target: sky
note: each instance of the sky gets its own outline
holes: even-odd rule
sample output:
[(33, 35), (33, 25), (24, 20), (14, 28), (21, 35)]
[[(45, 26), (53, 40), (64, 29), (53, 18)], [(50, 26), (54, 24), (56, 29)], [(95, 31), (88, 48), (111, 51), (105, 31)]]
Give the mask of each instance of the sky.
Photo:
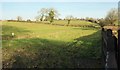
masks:
[(0, 0), (0, 2), (118, 2), (120, 0)]
[(0, 19), (16, 19), (17, 16), (21, 16), (22, 18), (26, 20), (28, 19), (35, 20), (35, 18), (38, 14), (37, 12), (42, 8), (52, 8), (50, 7), (54, 8), (60, 13), (59, 18), (64, 18), (68, 15), (71, 15), (75, 17), (82, 18), (90, 17), (95, 18), (104, 18), (109, 10), (112, 8), (117, 8), (118, 6), (118, 2), (2, 2), (0, 3), (1, 5), (1, 10), (0, 12), (2, 13), (2, 17), (0, 17)]

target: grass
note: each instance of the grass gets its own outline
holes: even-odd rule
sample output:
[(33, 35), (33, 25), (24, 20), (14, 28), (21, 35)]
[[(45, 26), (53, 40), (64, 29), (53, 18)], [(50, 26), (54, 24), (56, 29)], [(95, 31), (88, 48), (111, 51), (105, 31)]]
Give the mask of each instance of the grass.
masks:
[[(71, 20), (70, 25), (98, 25), (90, 22), (78, 20)], [(66, 20), (61, 20), (57, 21), (54, 21), (53, 24), (67, 24), (69, 22)]]
[[(100, 26), (97, 24), (86, 21), (82, 20), (71, 20), (69, 26), (88, 26), (86, 25), (93, 26)], [(51, 24), (56, 25), (60, 25), (65, 26), (69, 23), (68, 22), (67, 20), (56, 20)], [(49, 21), (40, 21), (40, 23), (49, 24)]]
[(88, 68), (92, 67), (101, 67), (100, 61), (101, 55), (100, 46), (101, 48), (101, 41), (100, 30), (98, 29), (86, 27), (85, 28), (81, 27), (77, 27), (61, 26), (57, 26), (45, 24), (28, 23), (22, 22), (3, 22), (2, 27), (3, 28), (2, 32), (2, 36), (7, 35), (11, 35), (12, 32), (15, 33), (15, 37), (13, 37), (9, 39), (3, 39), (2, 43), (3, 45), (3, 67), (26, 67), (35, 68), (33, 67), (47, 68), (45, 67), (51, 68), (55, 67), (56, 68), (75, 68), (75, 67), (79, 68), (79, 67), (83, 68), (88, 67)]

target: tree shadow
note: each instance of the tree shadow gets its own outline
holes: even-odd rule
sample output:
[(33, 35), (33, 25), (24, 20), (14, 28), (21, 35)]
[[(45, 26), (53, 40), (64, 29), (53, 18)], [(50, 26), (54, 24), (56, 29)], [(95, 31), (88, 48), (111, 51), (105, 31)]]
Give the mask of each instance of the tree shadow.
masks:
[[(7, 47), (3, 49), (3, 57), (10, 57), (10, 59), (3, 59), (3, 67), (17, 68), (21, 67), (22, 68), (96, 68), (96, 67), (100, 68), (101, 66), (99, 62), (100, 62), (99, 57), (100, 59), (100, 50), (101, 44), (98, 42), (102, 41), (98, 38), (100, 38), (99, 33), (100, 35), (100, 31), (99, 31), (95, 33), (94, 34), (82, 37), (75, 39), (76, 41), (77, 39), (76, 43), (73, 42), (69, 45), (65, 42), (53, 40), (48, 39), (34, 38), (13, 40), (11, 43), (12, 45), (8, 46), (12, 48), (13, 49), (8, 49)], [(13, 52), (14, 53), (9, 53), (9, 52)], [(9, 54), (10, 55), (5, 55), (5, 54)]]
[[(99, 57), (96, 56), (99, 55), (101, 51), (100, 48), (101, 48), (101, 42), (102, 40), (101, 40), (101, 30), (98, 31), (90, 35), (84, 36), (83, 37), (77, 38), (73, 40), (76, 40), (76, 44), (75, 45), (76, 47), (79, 47), (80, 46), (80, 48), (83, 48), (83, 51), (87, 50), (86, 51), (89, 51), (90, 52), (90, 54), (87, 52), (87, 54), (89, 54), (90, 56), (95, 56), (95, 58), (97, 57), (98, 59)], [(99, 52), (99, 54), (96, 54), (96, 52)], [(91, 52), (92, 51), (92, 52)], [(96, 55), (95, 54), (96, 54)], [(94, 57), (93, 57), (94, 58)]]
[[(72, 58), (74, 63), (72, 63), (76, 66), (74, 67), (78, 66), (76, 67), (91, 68), (102, 67), (101, 58), (101, 40), (102, 42), (101, 37), (101, 31), (98, 31), (94, 33), (93, 34), (81, 37), (74, 39), (75, 41), (69, 44), (67, 49), (68, 51), (73, 53)], [(101, 65), (99, 66), (96, 65)], [(70, 46), (72, 47), (69, 47)], [(79, 65), (76, 65), (77, 64)]]

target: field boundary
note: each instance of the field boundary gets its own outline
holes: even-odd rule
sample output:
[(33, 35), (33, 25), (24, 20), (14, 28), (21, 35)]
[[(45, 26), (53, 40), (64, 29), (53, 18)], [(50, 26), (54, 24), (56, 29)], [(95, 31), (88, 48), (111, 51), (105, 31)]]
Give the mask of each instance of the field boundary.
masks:
[[(76, 25), (72, 24), (67, 25), (69, 24), (51, 24), (47, 22), (45, 23), (33, 21), (28, 21), (30, 22), (26, 21), (18, 21), (20, 22), (33, 23), (34, 23), (47, 24), (51, 25), (64, 26), (65, 26), (78, 27), (87, 27), (96, 28), (100, 28), (94, 25), (89, 24), (91, 25), (80, 25), (76, 24), (78, 25), (74, 24)], [(9, 20), (6, 22), (19, 22), (17, 21), (13, 21)], [(93, 24), (95, 24), (94, 22)], [(87, 22), (87, 21), (86, 20), (86, 22)]]

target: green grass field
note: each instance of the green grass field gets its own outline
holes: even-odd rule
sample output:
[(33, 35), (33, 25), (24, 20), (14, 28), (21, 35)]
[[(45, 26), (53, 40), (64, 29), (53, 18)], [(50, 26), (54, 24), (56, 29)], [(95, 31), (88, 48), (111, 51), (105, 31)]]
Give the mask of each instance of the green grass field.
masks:
[[(71, 20), (69, 26), (88, 26), (86, 25), (98, 26), (98, 24), (96, 24), (82, 20)], [(67, 20), (56, 20), (51, 24), (56, 25), (61, 25), (65, 26), (69, 23), (68, 22)], [(38, 21), (42, 23), (48, 24), (51, 22), (48, 21)]]
[[(3, 22), (2, 25), (2, 39), (3, 53), (3, 67), (27, 67), (31, 68), (35, 67), (46, 68), (46, 67), (51, 68), (55, 67), (60, 68), (67, 68), (82, 67), (80, 68), (89, 67), (87, 68), (92, 67), (90, 68), (97, 67), (101, 67), (100, 61), (101, 55), (101, 38), (100, 29), (85, 27), (79, 27), (61, 26), (53, 25), (49, 24), (37, 23), (17, 22)], [(63, 21), (57, 21), (58, 24), (65, 22)], [(85, 23), (80, 22), (80, 23), (85, 24), (94, 24), (92, 23)], [(77, 24), (78, 21), (73, 23), (73, 22), (70, 24)], [(11, 33), (13, 33), (16, 35), (12, 37)]]

